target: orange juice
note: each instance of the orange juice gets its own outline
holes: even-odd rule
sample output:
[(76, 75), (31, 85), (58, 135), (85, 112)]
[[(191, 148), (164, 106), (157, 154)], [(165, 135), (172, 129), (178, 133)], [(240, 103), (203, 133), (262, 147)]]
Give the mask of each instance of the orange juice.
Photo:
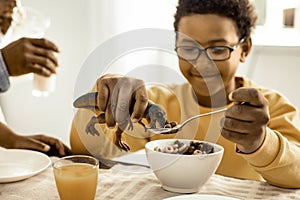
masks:
[(54, 175), (56, 184), (61, 200), (73, 200), (77, 199), (84, 200), (93, 200), (95, 196), (97, 186), (98, 178), (98, 167), (89, 164), (81, 163), (73, 163), (73, 164), (62, 166), (54, 169)]

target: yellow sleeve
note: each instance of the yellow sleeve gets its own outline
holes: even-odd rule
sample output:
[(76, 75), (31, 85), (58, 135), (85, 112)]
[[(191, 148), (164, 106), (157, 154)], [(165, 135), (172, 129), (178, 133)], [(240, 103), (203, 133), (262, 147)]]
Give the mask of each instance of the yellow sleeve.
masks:
[(269, 103), (270, 120), (267, 129), (265, 141), (261, 147), (255, 152), (251, 154), (238, 154), (248, 161), (251, 166), (269, 183), (278, 186), (288, 188), (300, 188), (300, 130), (299, 117), (296, 107), (292, 105), (283, 97), (277, 93), (268, 93), (264, 96), (268, 99)]

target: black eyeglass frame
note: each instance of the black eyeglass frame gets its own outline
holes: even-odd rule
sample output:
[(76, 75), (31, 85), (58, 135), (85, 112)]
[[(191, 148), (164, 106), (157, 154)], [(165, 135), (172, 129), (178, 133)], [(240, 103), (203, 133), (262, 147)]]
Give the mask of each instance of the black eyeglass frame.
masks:
[[(176, 51), (179, 58), (188, 61), (196, 61), (202, 53), (204, 51), (208, 59), (212, 61), (224, 61), (230, 59), (231, 55), (232, 52), (240, 45), (244, 42), (245, 42), (246, 38), (247, 37), (243, 37), (243, 38), (239, 40), (239, 41), (236, 45), (232, 46), (210, 46), (205, 48), (201, 48), (197, 46), (177, 46), (175, 47), (175, 51)], [(214, 48), (220, 48), (220, 47), (229, 49), (229, 54), (227, 58), (221, 59), (212, 59), (209, 55), (207, 51), (207, 49)], [(198, 53), (195, 59), (186, 59), (180, 56), (177, 51), (178, 48), (183, 48), (185, 47), (191, 47), (198, 50)]]

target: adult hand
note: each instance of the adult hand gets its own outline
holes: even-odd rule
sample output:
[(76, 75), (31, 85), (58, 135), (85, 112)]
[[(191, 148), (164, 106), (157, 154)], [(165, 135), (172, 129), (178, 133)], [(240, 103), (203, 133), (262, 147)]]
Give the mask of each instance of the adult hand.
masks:
[(66, 146), (63, 142), (56, 138), (45, 135), (39, 134), (41, 135), (21, 136), (21, 137), (18, 143), (18, 148), (23, 148), (35, 150), (43, 152), (49, 156), (56, 156), (60, 157), (62, 156), (71, 155), (71, 151), (69, 147)]
[(5, 62), (7, 66), (8, 70), (10, 76), (16, 76), (26, 74), (32, 72), (44, 76), (49, 77), (52, 73), (56, 73), (56, 68), (58, 65), (58, 60), (54, 54), (59, 52), (58, 48), (55, 44), (48, 40), (43, 38), (42, 39), (26, 38), (22, 38), (18, 40), (11, 43), (2, 49), (2, 54)]
[(0, 146), (10, 149), (28, 149), (43, 152), (50, 156), (61, 156), (70, 155), (71, 153), (70, 149), (62, 142), (56, 138), (44, 135), (38, 135), (24, 136), (16, 133), (4, 124), (0, 122)]
[(105, 113), (105, 120), (108, 127), (114, 127), (117, 122), (119, 126), (123, 130), (125, 129), (130, 121), (135, 122), (141, 120), (148, 104), (148, 98), (146, 88), (144, 83), (142, 80), (133, 78), (116, 75), (109, 74), (101, 77), (97, 80), (97, 89), (98, 93), (97, 102), (100, 110)]
[(223, 120), (223, 128), (221, 132), (224, 137), (233, 142), (236, 143), (238, 149), (244, 153), (251, 153), (257, 150), (262, 144), (264, 140), (266, 133), (266, 128), (270, 118), (268, 108), (268, 102), (264, 97), (261, 92), (256, 89), (252, 88), (239, 88), (231, 93), (230, 98), (235, 104), (231, 107), (225, 112), (225, 117)]

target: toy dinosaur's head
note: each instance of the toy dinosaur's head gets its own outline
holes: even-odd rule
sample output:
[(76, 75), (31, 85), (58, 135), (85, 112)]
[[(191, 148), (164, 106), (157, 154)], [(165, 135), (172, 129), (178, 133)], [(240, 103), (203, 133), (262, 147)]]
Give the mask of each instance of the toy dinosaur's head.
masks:
[(148, 109), (146, 118), (147, 118), (149, 125), (150, 123), (150, 128), (163, 128), (168, 122), (165, 110), (163, 108), (156, 104), (151, 104)]

